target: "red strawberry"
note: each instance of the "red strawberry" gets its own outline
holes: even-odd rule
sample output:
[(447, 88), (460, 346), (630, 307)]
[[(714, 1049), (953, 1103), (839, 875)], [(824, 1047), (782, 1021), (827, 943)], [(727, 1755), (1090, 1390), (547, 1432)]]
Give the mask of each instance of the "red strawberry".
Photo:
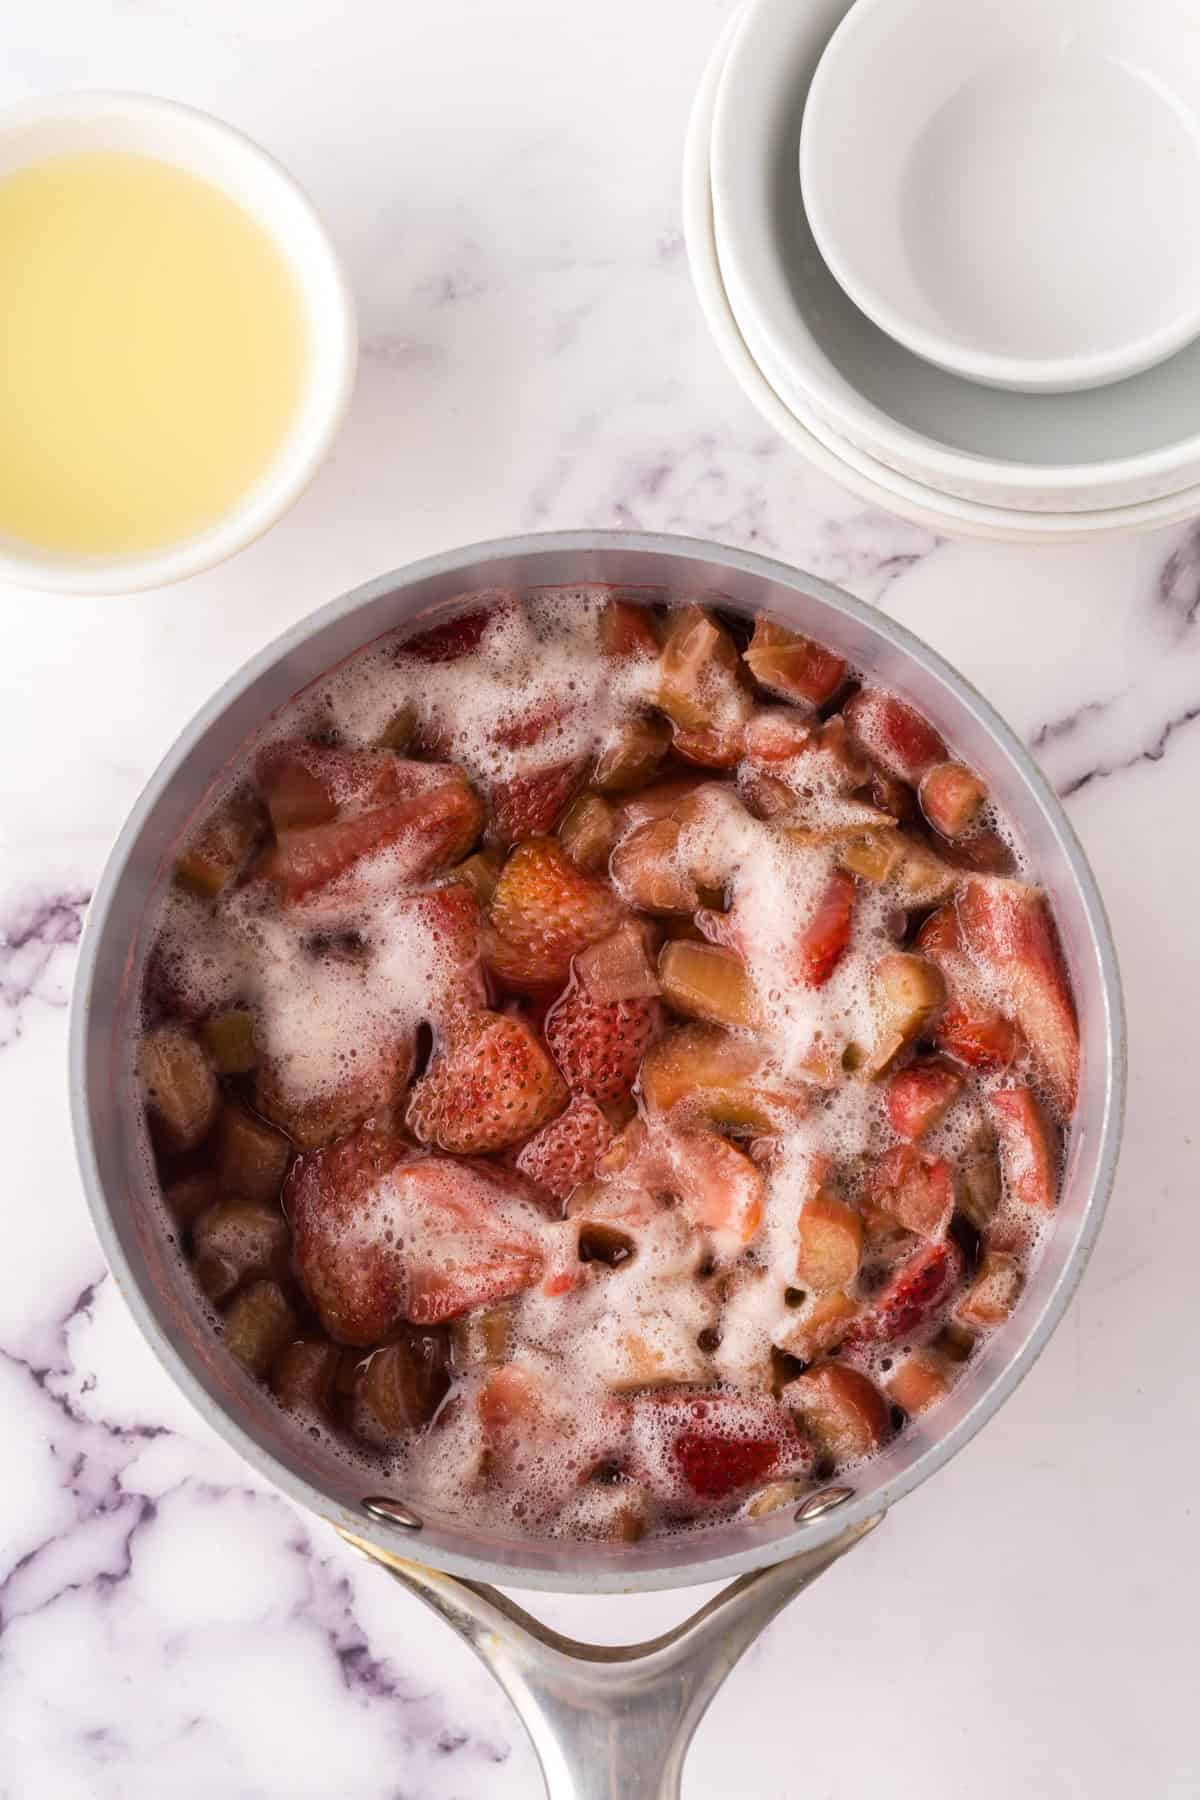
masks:
[(350, 1072), (333, 1087), (325, 1087), (300, 1098), (293, 1093), (275, 1059), (266, 1056), (260, 1063), (256, 1077), (255, 1106), (266, 1118), (283, 1128), (301, 1150), (315, 1150), (354, 1128), (372, 1113), (381, 1112), (397, 1102), (413, 1070), (414, 1034), (410, 1031), (399, 1033), (391, 1044), (375, 1049), (365, 1045)]
[(836, 871), (830, 878), (818, 902), (812, 918), (797, 940), (793, 964), (799, 979), (810, 988), (822, 987), (831, 977), (849, 943), (856, 889), (853, 878), (843, 871)]
[(458, 1154), (485, 1153), (512, 1145), (539, 1128), (565, 1106), (568, 1092), (540, 1040), (522, 1019), (478, 1010), (458, 1017), (449, 1027), (445, 1041), (412, 1091), (407, 1116), (408, 1126), (421, 1141)]
[(540, 1279), (544, 1260), (538, 1236), (543, 1215), (534, 1190), (512, 1171), (435, 1156), (415, 1156), (397, 1132), (368, 1125), (356, 1134), (297, 1161), (284, 1191), (297, 1272), (330, 1337), (363, 1348), (381, 1342), (401, 1320), (425, 1326), (514, 1294)]
[(919, 713), (895, 696), (877, 689), (863, 688), (845, 707), (846, 722), (865, 750), (891, 774), (915, 786), (932, 766), (947, 759), (946, 745), (940, 735)]
[(257, 867), (260, 875), (277, 886), (282, 904), (292, 905), (346, 873), (359, 860), (377, 851), (389, 851), (388, 879), (397, 886), (426, 877), (466, 853), (477, 836), (483, 819), (480, 801), (457, 770), (448, 778), (422, 791), (356, 816), (282, 833)]
[(854, 1327), (846, 1340), (847, 1346), (860, 1342), (892, 1343), (908, 1337), (927, 1324), (963, 1279), (964, 1267), (963, 1255), (954, 1241), (944, 1241), (924, 1245), (899, 1268), (877, 1298), (865, 1318)]
[(572, 1093), (585, 1095), (602, 1104), (619, 1104), (630, 1096), (646, 1050), (661, 1032), (662, 1008), (656, 999), (634, 999), (605, 1002), (592, 1002), (579, 986), (572, 985), (546, 1017), (545, 1037)]
[(454, 661), (476, 650), (494, 614), (494, 609), (481, 609), (468, 612), (429, 628), (406, 640), (400, 647), (401, 654), (426, 663), (441, 663)]
[(597, 1159), (611, 1143), (613, 1133), (605, 1116), (592, 1098), (582, 1095), (573, 1099), (567, 1109), (543, 1128), (521, 1150), (516, 1160), (518, 1170), (560, 1200), (565, 1200), (574, 1189), (593, 1175)]
[(888, 1080), (886, 1092), (886, 1108), (889, 1122), (900, 1138), (916, 1141), (939, 1123), (962, 1090), (964, 1078), (957, 1070), (936, 1058), (924, 1058), (893, 1074)]
[(659, 1492), (682, 1489), (684, 1498), (721, 1502), (772, 1475), (804, 1473), (811, 1465), (812, 1451), (798, 1435), (787, 1412), (769, 1400), (717, 1391), (687, 1394), (647, 1393), (636, 1396), (631, 1409), (632, 1472)]
[(625, 911), (609, 883), (576, 867), (553, 838), (536, 838), (520, 843), (506, 861), (493, 895), (490, 912), (491, 932), (487, 955), (492, 970), (510, 988), (534, 993), (563, 986), (574, 954), (615, 931)]
[(518, 708), (498, 718), (490, 733), (493, 743), (507, 749), (516, 749), (529, 747), (539, 742), (561, 726), (569, 711), (566, 699), (546, 699), (534, 706), (523, 709)]
[(1020, 1041), (1015, 1025), (996, 1010), (983, 1005), (952, 1004), (946, 1008), (935, 1027), (934, 1037), (939, 1049), (970, 1068), (986, 1072), (997, 1072), (1009, 1066), (1017, 1054)]
[(959, 930), (968, 953), (984, 974), (1012, 997), (1011, 1009), (1060, 1115), (1068, 1118), (1074, 1107), (1078, 1086), (1080, 1050), (1076, 1012), (1056, 930), (1043, 892), (1011, 879), (976, 877), (964, 882), (956, 901)]
[(577, 759), (492, 782), (489, 793), (491, 820), (487, 834), (490, 842), (506, 848), (523, 839), (542, 835), (551, 831), (583, 782), (587, 764)]

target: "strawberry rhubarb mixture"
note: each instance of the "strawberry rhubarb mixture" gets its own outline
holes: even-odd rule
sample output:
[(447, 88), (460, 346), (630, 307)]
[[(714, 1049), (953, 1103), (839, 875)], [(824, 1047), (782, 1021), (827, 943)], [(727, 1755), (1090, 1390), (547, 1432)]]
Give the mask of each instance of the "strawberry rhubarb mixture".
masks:
[(1075, 1013), (1051, 914), (977, 773), (958, 760), (931, 723), (819, 645), (760, 618), (576, 589), (470, 596), (444, 624), (379, 640), (298, 697), (260, 736), (185, 843), (148, 964), (138, 1067), (166, 1211), (230, 1352), (309, 1430), (372, 1464), (372, 1481), (425, 1508), (540, 1534), (627, 1540), (744, 1510), (757, 1517), (869, 1457), (938, 1402), (1015, 1304), (1056, 1202), (1063, 1132), (1075, 1105), (1079, 1052)]

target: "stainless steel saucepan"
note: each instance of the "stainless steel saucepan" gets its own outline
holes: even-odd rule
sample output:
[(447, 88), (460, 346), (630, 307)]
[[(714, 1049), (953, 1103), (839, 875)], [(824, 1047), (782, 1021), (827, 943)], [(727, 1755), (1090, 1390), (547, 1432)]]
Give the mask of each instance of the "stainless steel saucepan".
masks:
[[(771, 1616), (877, 1524), (892, 1504), (943, 1466), (994, 1413), (1039, 1355), (1078, 1282), (1100, 1225), (1116, 1163), (1124, 1093), (1124, 1038), (1119, 976), (1107, 920), (1092, 875), (1061, 807), (1021, 743), (965, 679), (901, 626), (825, 583), (768, 559), (683, 538), (588, 531), (503, 540), (441, 555), (368, 583), (307, 618), (237, 672), (189, 725), (155, 773), (120, 835), (94, 898), (82, 946), (71, 1024), (70, 1080), (79, 1157), (97, 1229), (115, 1277), (152, 1349), (208, 1421), (250, 1462), (296, 1502), (327, 1521), (425, 1601), (466, 1638), (503, 1684), (533, 1739), (553, 1800), (620, 1800), (677, 1795), (686, 1744), (722, 1679)], [(1080, 1013), (1083, 1055), (1080, 1100), (1068, 1150), (1068, 1173), (1053, 1235), (1016, 1311), (927, 1422), (920, 1419), (850, 1481), (775, 1513), (630, 1546), (507, 1538), (364, 1491), (362, 1474), (289, 1426), (270, 1398), (232, 1363), (201, 1313), (189, 1278), (166, 1242), (139, 1146), (131, 1054), (140, 978), (152, 922), (178, 837), (244, 739), (297, 691), (370, 640), (475, 588), (611, 582), (670, 595), (709, 596), (732, 609), (761, 610), (822, 640), (925, 710), (963, 757), (978, 767), (1025, 842), (1053, 898)], [(721, 1580), (732, 1585), (675, 1633), (621, 1650), (579, 1644), (548, 1630), (489, 1584), (581, 1592), (624, 1592)]]

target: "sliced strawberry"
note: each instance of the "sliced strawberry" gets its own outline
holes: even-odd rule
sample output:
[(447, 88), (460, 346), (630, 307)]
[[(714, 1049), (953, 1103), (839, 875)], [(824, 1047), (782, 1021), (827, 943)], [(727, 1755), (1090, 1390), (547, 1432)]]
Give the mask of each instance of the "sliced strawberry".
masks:
[(397, 905), (397, 915), (418, 920), (437, 976), (428, 1003), (428, 1019), (438, 1028), (443, 1030), (458, 1012), (482, 1008), (486, 1003), (486, 986), (482, 964), (483, 925), (479, 902), (469, 886), (456, 882), (443, 887), (406, 896)]
[(416, 1156), (393, 1131), (368, 1128), (296, 1162), (285, 1190), (285, 1206), (292, 1225), (295, 1268), (329, 1335), (338, 1341), (366, 1347), (382, 1341), (402, 1319), (425, 1326), (516, 1294), (540, 1279), (544, 1261), (539, 1235), (543, 1215), (534, 1189), (512, 1171), (435, 1156)]
[(560, 1200), (565, 1200), (575, 1188), (592, 1177), (598, 1157), (607, 1149), (612, 1139), (612, 1129), (596, 1102), (584, 1094), (574, 1098), (564, 1112), (541, 1129), (521, 1150), (515, 1163), (519, 1171)]
[(846, 1343), (869, 1341), (893, 1343), (912, 1335), (930, 1323), (962, 1281), (964, 1270), (963, 1254), (952, 1240), (928, 1243), (902, 1264), (876, 1299), (863, 1320), (852, 1331)]
[(537, 837), (518, 845), (505, 863), (489, 909), (491, 928), (487, 953), (491, 968), (506, 985), (519, 991), (538, 992), (560, 988), (566, 980), (573, 955), (616, 930), (625, 909), (607, 882), (573, 865), (555, 840)]
[(467, 612), (425, 630), (406, 640), (400, 647), (401, 655), (432, 664), (455, 661), (477, 649), (493, 617), (495, 609), (480, 609)]
[(1058, 1154), (1051, 1127), (1033, 1092), (1027, 1086), (994, 1090), (987, 1098), (999, 1142), (1001, 1163), (1008, 1192), (1024, 1205), (1037, 1209), (1051, 1209), (1056, 1202)]
[[(465, 854), (477, 836), (483, 819), (480, 802), (459, 772), (452, 769), (436, 786), (359, 815), (281, 834), (257, 866), (260, 877), (276, 885), (283, 905), (293, 905), (346, 873), (358, 860), (377, 852), (388, 852), (387, 878), (395, 887), (424, 878)], [(420, 765), (435, 771), (437, 765)]]
[(569, 712), (569, 704), (566, 698), (546, 698), (534, 705), (516, 709), (500, 716), (491, 729), (490, 735), (493, 742), (500, 747), (513, 750), (533, 746), (560, 729)]
[(406, 1121), (419, 1140), (457, 1154), (485, 1153), (512, 1145), (540, 1127), (566, 1105), (567, 1091), (545, 1048), (529, 1025), (519, 1018), (479, 1010), (453, 1020), (425, 1075), (414, 1085)]
[(756, 619), (753, 637), (743, 657), (756, 681), (773, 693), (819, 707), (828, 702), (846, 678), (848, 664), (824, 647), (759, 615)]
[(490, 842), (507, 849), (522, 839), (550, 833), (584, 782), (587, 770), (586, 761), (574, 759), (493, 782), (489, 790), (490, 822), (487, 835)]
[(780, 707), (758, 709), (751, 717), (745, 729), (745, 757), (751, 764), (769, 772), (779, 765), (788, 763), (811, 746), (816, 734), (810, 718), (795, 709)]
[(850, 942), (856, 889), (853, 878), (842, 871), (835, 871), (829, 880), (808, 923), (800, 934), (791, 961), (798, 979), (807, 987), (816, 988), (828, 982)]
[(950, 1004), (943, 1013), (935, 1028), (934, 1039), (939, 1049), (968, 1067), (983, 1072), (998, 1072), (1012, 1064), (1020, 1045), (1019, 1035), (1013, 1023), (994, 1009), (978, 1004)]
[(812, 1455), (784, 1410), (766, 1399), (716, 1391), (695, 1393), (644, 1392), (635, 1397), (631, 1409), (631, 1473), (647, 1482), (660, 1498), (720, 1502), (773, 1475), (804, 1474), (811, 1467)]
[(925, 1155), (910, 1144), (900, 1144), (887, 1151), (874, 1166), (870, 1179), (870, 1192), (872, 1201), (906, 1230), (928, 1238), (938, 1238), (945, 1234), (955, 1202), (953, 1174), (949, 1164), (943, 1159)]
[(730, 1234), (739, 1246), (752, 1242), (761, 1227), (767, 1190), (763, 1173), (749, 1157), (726, 1139), (708, 1130), (690, 1130), (670, 1133), (665, 1144), (670, 1190), (677, 1192), (681, 1210), (690, 1223), (705, 1230)]
[(1012, 1011), (1061, 1117), (1069, 1117), (1074, 1108), (1078, 1086), (1080, 1052), (1078, 1027), (1074, 1003), (1055, 928), (1043, 892), (1022, 883), (998, 878), (974, 877), (963, 884), (956, 901), (958, 922), (964, 944), (974, 961), (1001, 991), (1012, 995)]
[(658, 657), (659, 641), (654, 619), (648, 608), (635, 602), (613, 596), (607, 600), (600, 619), (599, 635), (602, 654), (619, 659), (638, 657), (648, 659)]
[(892, 775), (915, 787), (932, 766), (947, 759), (946, 746), (939, 733), (914, 709), (898, 698), (879, 689), (864, 687), (845, 707), (846, 722), (863, 748)]
[(630, 1096), (646, 1049), (661, 1034), (663, 1009), (656, 999), (649, 998), (599, 1002), (591, 1000), (580, 985), (572, 985), (546, 1016), (545, 1031), (547, 1042), (572, 1094), (583, 1094), (604, 1105), (619, 1104)]
[(923, 1058), (896, 1072), (888, 1079), (885, 1102), (889, 1122), (899, 1137), (915, 1142), (939, 1124), (962, 1090), (965, 1079), (955, 1068), (935, 1058)]
[(925, 955), (936, 962), (940, 957), (962, 952), (962, 940), (956, 912), (952, 903), (940, 907), (923, 922), (917, 935), (916, 947)]

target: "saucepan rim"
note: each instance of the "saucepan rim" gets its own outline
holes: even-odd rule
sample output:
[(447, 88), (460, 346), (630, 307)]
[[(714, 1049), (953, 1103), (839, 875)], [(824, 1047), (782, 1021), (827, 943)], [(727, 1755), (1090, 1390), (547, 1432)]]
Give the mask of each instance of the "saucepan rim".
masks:
[[(158, 765), (120, 830), (93, 897), (84, 931), (73, 994), (69, 1038), (70, 1105), (78, 1158), (92, 1218), (111, 1271), (143, 1335), (171, 1377), (210, 1425), (244, 1458), (299, 1505), (380, 1548), (462, 1577), (554, 1591), (617, 1592), (728, 1579), (820, 1546), (893, 1504), (948, 1462), (993, 1415), (1038, 1358), (1078, 1285), (1102, 1222), (1116, 1167), (1124, 1109), (1126, 1048), (1122, 994), (1113, 938), (1095, 879), (1061, 804), (1022, 742), (973, 685), (903, 625), (817, 577), (761, 555), (682, 536), (622, 531), (564, 531), (490, 540), (442, 552), (363, 583), (300, 620), (248, 660), (191, 719)], [(1069, 1253), (1025, 1336), (962, 1416), (888, 1483), (867, 1486), (827, 1514), (739, 1550), (627, 1568), (547, 1567), (509, 1542), (498, 1556), (467, 1555), (338, 1503), (282, 1464), (204, 1388), (157, 1317), (121, 1242), (101, 1178), (89, 1094), (88, 1048), (94, 1031), (106, 1028), (91, 1005), (100, 958), (117, 954), (106, 930), (115, 893), (150, 813), (202, 737), (258, 677), (324, 629), (389, 594), (470, 566), (587, 552), (695, 560), (807, 595), (898, 651), (948, 692), (1011, 761), (1051, 829), (1074, 881), (1099, 975), (1105, 1065), (1095, 1129), (1099, 1134), (1093, 1176)], [(676, 1541), (683, 1553), (697, 1540), (689, 1533)], [(569, 1545), (555, 1545), (570, 1565)]]

